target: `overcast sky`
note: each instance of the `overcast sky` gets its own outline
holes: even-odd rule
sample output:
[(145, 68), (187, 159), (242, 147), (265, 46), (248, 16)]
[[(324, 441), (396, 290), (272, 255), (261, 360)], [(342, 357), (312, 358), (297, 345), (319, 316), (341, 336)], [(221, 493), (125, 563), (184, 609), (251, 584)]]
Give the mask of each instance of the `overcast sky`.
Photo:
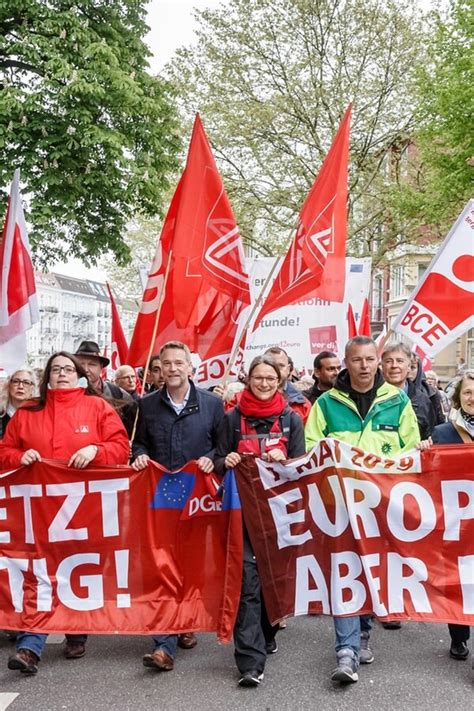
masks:
[[(150, 63), (152, 71), (157, 74), (171, 58), (176, 49), (183, 46), (188, 46), (193, 43), (196, 24), (193, 14), (194, 9), (216, 8), (220, 5), (225, 5), (230, 0), (153, 0), (149, 3), (147, 23), (151, 30), (145, 39), (153, 54)], [(67, 265), (56, 265), (50, 270), (73, 276), (85, 277), (87, 274), (90, 278), (105, 281), (105, 272), (100, 269), (87, 270), (78, 260), (71, 260)], [(425, 9), (432, 7), (439, 0), (418, 0), (419, 4)], [(444, 4), (447, 0), (441, 0)]]

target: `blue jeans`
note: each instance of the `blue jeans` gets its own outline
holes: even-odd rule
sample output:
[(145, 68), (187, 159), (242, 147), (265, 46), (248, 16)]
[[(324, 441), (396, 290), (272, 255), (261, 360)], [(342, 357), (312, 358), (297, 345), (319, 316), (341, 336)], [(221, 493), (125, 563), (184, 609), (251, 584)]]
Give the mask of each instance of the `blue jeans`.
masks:
[(153, 651), (161, 650), (165, 652), (169, 656), (174, 659), (176, 655), (178, 639), (178, 635), (159, 635), (157, 636), (153, 636), (154, 647)]
[[(48, 635), (46, 634), (23, 632), (17, 634), (16, 643), (16, 650), (25, 649), (32, 651), (39, 658), (41, 658), (41, 654), (44, 648)], [(67, 634), (66, 637), (67, 641), (85, 643), (87, 639), (87, 635), (77, 635)]]
[(360, 649), (360, 640), (361, 632), (367, 632), (369, 635), (372, 627), (372, 617), (368, 615), (345, 617), (333, 617), (336, 636), (336, 654), (343, 649), (351, 649), (355, 654), (358, 662)]

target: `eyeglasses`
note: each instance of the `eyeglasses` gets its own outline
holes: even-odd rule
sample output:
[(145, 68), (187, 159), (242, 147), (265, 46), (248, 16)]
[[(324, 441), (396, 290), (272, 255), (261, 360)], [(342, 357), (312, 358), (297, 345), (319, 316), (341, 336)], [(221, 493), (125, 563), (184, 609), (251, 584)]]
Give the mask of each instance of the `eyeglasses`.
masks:
[(136, 379), (136, 375), (123, 375), (118, 377), (117, 380), (121, 379), (125, 379), (134, 380)]
[(65, 365), (67, 366), (61, 366), (55, 365), (51, 367), (50, 372), (51, 374), (58, 375), (63, 371), (65, 372), (63, 373), (70, 375), (76, 372), (76, 368), (73, 366)]
[(268, 377), (262, 376), (251, 376), (251, 379), (257, 383), (261, 383), (265, 381), (269, 384), (274, 384), (278, 382), (278, 378), (273, 376)]
[(26, 387), (31, 387), (33, 384), (33, 382), (29, 380), (23, 379), (14, 378), (12, 379), (11, 379), (10, 383), (15, 386), (23, 385)]

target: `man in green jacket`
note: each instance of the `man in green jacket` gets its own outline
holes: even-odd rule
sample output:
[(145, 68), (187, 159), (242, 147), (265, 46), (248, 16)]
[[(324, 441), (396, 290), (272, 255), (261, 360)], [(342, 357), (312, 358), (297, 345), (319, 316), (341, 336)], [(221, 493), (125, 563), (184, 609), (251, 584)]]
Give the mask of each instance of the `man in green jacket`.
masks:
[[(420, 439), (417, 420), (409, 399), (403, 390), (385, 382), (378, 368), (379, 359), (375, 342), (367, 336), (356, 336), (348, 341), (345, 350), (345, 369), (339, 373), (334, 388), (320, 396), (313, 406), (305, 427), (306, 446), (307, 452), (324, 437), (332, 437), (383, 457), (392, 457), (414, 448)], [(332, 674), (332, 680), (345, 683), (358, 681), (358, 663), (371, 663), (374, 659), (369, 643), (371, 616), (335, 617), (337, 667)]]

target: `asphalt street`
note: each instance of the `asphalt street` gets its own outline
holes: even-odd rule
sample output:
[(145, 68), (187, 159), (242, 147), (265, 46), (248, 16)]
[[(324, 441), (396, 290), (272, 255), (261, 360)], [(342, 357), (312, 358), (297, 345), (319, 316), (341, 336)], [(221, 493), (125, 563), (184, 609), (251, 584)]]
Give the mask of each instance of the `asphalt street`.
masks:
[(334, 665), (332, 620), (326, 618), (307, 617), (289, 620), (287, 628), (278, 634), (279, 652), (268, 659), (264, 680), (258, 689), (242, 689), (237, 686), (238, 674), (234, 665), (232, 645), (220, 646), (213, 635), (200, 634), (198, 647), (188, 651), (179, 650), (174, 671), (157, 673), (142, 666), (141, 656), (152, 649), (147, 637), (96, 636), (89, 639), (86, 657), (70, 662), (62, 657), (63, 646), (59, 636), (53, 636), (47, 646), (37, 676), (29, 677), (7, 669), (7, 659), (15, 647), (4, 635), (0, 639), (0, 710), (57, 711), (64, 709), (99, 711), (103, 709), (134, 710), (183, 709), (212, 711), (217, 709), (294, 710), (300, 709), (385, 711), (398, 709), (451, 710), (473, 708), (474, 673), (471, 669), (471, 657), (466, 663), (453, 660), (448, 657), (449, 638), (447, 626), (421, 623), (405, 623), (400, 631), (389, 631), (376, 624), (372, 636), (375, 663), (361, 667), (358, 683), (347, 686), (333, 685), (329, 678)]

